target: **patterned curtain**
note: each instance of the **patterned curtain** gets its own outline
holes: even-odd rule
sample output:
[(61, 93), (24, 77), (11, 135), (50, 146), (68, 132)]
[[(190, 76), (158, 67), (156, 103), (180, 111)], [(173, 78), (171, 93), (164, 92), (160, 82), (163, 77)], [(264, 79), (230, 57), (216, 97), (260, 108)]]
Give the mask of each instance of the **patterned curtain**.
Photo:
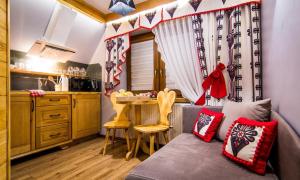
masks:
[(129, 48), (130, 47), (129, 40), (129, 35), (127, 34), (125, 35), (110, 39), (106, 41), (106, 58), (105, 71), (106, 69), (105, 76), (105, 80), (104, 78), (105, 84), (105, 94), (108, 95), (114, 90), (114, 88), (120, 84), (120, 75), (122, 71), (122, 66), (126, 61), (126, 52)]
[[(262, 63), (261, 58), (260, 19), (260, 5), (256, 3), (242, 6), (227, 10), (222, 10), (205, 14), (193, 15), (192, 18), (195, 41), (202, 75), (204, 79), (214, 70), (217, 64), (221, 62), (227, 66), (227, 71), (223, 72), (225, 77), (228, 95), (228, 99), (238, 102), (247, 101), (254, 101), (262, 99)], [(210, 97), (208, 91), (206, 98), (208, 105), (222, 105), (223, 102)]]

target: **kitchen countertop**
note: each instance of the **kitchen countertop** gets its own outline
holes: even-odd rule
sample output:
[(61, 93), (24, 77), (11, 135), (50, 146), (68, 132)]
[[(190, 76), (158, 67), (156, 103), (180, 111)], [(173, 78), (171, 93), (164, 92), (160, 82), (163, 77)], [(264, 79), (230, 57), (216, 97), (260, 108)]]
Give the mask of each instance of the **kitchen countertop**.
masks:
[[(64, 94), (65, 96), (65, 94), (74, 95), (89, 94), (101, 94), (101, 92), (78, 92), (62, 91), (45, 91), (46, 94), (44, 95), (60, 95)], [(24, 91), (20, 90), (21, 91), (10, 91), (10, 94), (13, 95), (29, 95), (30, 93), (29, 91), (25, 91), (24, 89)]]

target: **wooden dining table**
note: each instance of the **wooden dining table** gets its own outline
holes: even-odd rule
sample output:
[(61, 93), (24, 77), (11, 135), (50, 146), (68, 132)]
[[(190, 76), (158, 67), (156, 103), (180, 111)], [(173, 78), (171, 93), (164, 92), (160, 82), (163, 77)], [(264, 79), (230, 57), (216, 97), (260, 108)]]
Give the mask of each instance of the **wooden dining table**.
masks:
[[(151, 105), (158, 104), (158, 102), (156, 98), (153, 98), (141, 96), (129, 96), (127, 97), (118, 97), (116, 98), (116, 102), (120, 104), (127, 104), (135, 107), (135, 116), (134, 120), (136, 122), (133, 124), (138, 125), (142, 125), (141, 112), (142, 105)], [(136, 138), (134, 138), (132, 144), (130, 151), (126, 154), (126, 160), (130, 160), (132, 157), (135, 151), (136, 141), (137, 143)], [(140, 147), (145, 153), (150, 154), (150, 152), (149, 148), (146, 144), (146, 142), (142, 140), (140, 144)]]

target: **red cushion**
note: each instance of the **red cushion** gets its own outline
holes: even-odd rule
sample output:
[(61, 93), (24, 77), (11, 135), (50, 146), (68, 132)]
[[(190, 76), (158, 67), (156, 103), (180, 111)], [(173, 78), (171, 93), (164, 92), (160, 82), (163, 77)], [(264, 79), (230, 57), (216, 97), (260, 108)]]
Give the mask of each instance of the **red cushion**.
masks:
[(224, 114), (219, 112), (215, 112), (207, 109), (206, 108), (202, 108), (199, 112), (196, 120), (194, 124), (193, 133), (194, 134), (199, 137), (206, 142), (210, 142), (218, 129), (219, 126), (223, 118)]
[(240, 118), (234, 122), (228, 130), (227, 135), (224, 141), (223, 150), (223, 154), (230, 159), (236, 162), (244, 165), (253, 171), (264, 176), (268, 158), (275, 138), (277, 133), (277, 126), (278, 122), (274, 120), (270, 122), (260, 122), (255, 120), (251, 120), (246, 118)]

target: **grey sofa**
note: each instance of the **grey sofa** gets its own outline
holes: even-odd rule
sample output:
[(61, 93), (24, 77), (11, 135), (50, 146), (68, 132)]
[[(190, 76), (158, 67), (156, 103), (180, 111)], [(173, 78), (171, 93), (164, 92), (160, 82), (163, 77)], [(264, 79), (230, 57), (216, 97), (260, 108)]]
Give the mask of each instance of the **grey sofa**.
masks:
[[(284, 119), (275, 112), (272, 111), (271, 118), (279, 120), (278, 132), (278, 136), (273, 147), (266, 175), (262, 176), (258, 175), (231, 161), (222, 155), (222, 147), (223, 143), (215, 139), (210, 143), (205, 142), (196, 137), (191, 133), (194, 120), (195, 120), (197, 113), (202, 107), (190, 105), (183, 108), (183, 133), (175, 138), (173, 140), (140, 164), (131, 171), (126, 178), (126, 180), (190, 180), (198, 179), (205, 180), (226, 180), (233, 179), (252, 180), (269, 179), (298, 180), (300, 179), (300, 138), (286, 122)], [(208, 108), (218, 111), (222, 111), (221, 107), (210, 107)]]

